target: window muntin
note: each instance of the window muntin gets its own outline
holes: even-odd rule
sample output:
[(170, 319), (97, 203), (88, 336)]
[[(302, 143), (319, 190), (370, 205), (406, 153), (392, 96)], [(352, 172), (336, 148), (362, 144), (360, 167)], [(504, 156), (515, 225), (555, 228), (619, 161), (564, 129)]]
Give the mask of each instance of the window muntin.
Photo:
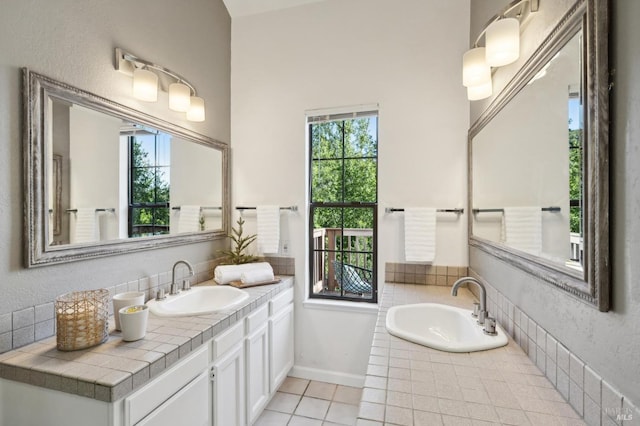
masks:
[(377, 302), (376, 260), (377, 216), (377, 129), (378, 119), (376, 113), (363, 117), (318, 121), (309, 123), (310, 155), (310, 268), (310, 297), (317, 298)]

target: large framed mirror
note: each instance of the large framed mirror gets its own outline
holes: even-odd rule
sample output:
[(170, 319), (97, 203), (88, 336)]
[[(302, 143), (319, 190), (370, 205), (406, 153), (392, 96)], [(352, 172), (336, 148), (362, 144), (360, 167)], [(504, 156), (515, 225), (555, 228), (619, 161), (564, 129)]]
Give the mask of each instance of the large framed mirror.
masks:
[(469, 203), (472, 212), (469, 218), (469, 244), (487, 252), (575, 296), (602, 311), (608, 311), (610, 302), (608, 163), (608, 8), (606, 0), (577, 0), (547, 38), (472, 126), (469, 132)]
[(148, 249), (225, 238), (228, 232), (230, 215), (228, 179), (229, 148), (226, 144), (23, 68), (24, 107), (25, 264), (32, 267)]

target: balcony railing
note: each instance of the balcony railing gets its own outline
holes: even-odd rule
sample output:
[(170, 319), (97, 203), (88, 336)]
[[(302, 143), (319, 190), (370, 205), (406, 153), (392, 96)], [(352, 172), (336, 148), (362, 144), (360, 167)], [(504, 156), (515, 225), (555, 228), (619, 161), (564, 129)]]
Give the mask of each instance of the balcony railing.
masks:
[(331, 292), (335, 291), (339, 284), (336, 279), (335, 266), (335, 261), (339, 260), (343, 263), (367, 270), (373, 270), (373, 262), (372, 258), (373, 248), (372, 242), (373, 238), (373, 229), (354, 228), (316, 228), (313, 235), (314, 261), (313, 269), (314, 273), (314, 293), (318, 293), (325, 289)]

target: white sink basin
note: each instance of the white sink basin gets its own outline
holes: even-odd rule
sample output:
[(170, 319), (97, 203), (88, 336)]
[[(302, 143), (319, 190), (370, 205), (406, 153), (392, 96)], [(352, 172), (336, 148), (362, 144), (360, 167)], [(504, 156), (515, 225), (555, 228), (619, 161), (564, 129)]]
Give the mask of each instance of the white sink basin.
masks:
[(496, 326), (497, 335), (493, 336), (485, 334), (482, 326), (478, 325), (476, 318), (471, 317), (471, 311), (464, 309), (436, 303), (423, 303), (395, 306), (388, 310), (386, 318), (386, 327), (390, 334), (421, 345), (448, 352), (470, 352), (491, 349), (507, 345), (508, 339), (503, 330)]
[(165, 317), (176, 317), (183, 316), (202, 315), (224, 310), (237, 305), (248, 299), (250, 295), (246, 291), (229, 286), (203, 286), (199, 287), (192, 287), (190, 290), (181, 292), (177, 295), (168, 295), (166, 299), (159, 301), (154, 299), (147, 302), (150, 312), (158, 316)]

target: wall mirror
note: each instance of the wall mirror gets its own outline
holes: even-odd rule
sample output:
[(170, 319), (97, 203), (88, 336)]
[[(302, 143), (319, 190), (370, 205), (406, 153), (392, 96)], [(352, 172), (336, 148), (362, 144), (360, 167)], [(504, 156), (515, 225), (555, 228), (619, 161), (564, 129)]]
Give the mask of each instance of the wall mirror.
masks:
[(470, 244), (512, 264), (568, 292), (603, 311), (609, 310), (608, 143), (608, 66), (607, 47), (608, 17), (607, 2), (603, 0), (581, 0), (574, 3), (560, 23), (473, 125), (469, 132), (469, 164)]
[(25, 230), (26, 266), (30, 267), (180, 244), (185, 244), (225, 237), (229, 226), (228, 145), (223, 143), (33, 72), (23, 69), (24, 101)]

